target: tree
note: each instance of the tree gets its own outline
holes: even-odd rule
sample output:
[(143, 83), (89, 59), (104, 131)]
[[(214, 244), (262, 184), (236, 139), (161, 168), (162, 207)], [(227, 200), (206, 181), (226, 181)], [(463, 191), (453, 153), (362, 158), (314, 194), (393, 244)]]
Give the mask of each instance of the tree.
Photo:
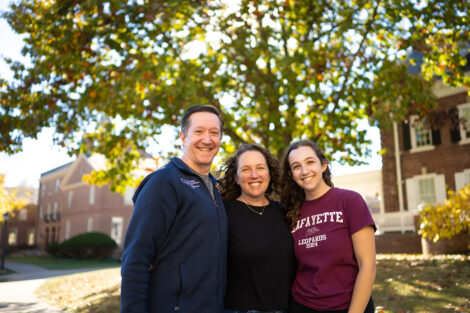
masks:
[(458, 191), (449, 190), (448, 193), (449, 198), (442, 204), (428, 204), (419, 212), (420, 220), (420, 232), (424, 238), (427, 238), (435, 242), (442, 238), (443, 239), (450, 239), (459, 234), (460, 233), (470, 233), (470, 183)]
[(22, 197), (17, 197), (17, 189), (7, 190), (4, 184), (5, 179), (4, 175), (0, 174), (0, 220), (3, 224), (3, 214), (7, 213), (12, 214), (16, 210), (25, 206), (27, 201)]
[[(224, 132), (230, 140), (222, 146), (228, 154), (241, 142), (258, 142), (279, 155), (293, 139), (311, 138), (340, 163), (361, 164), (370, 153), (366, 132), (359, 123), (368, 118), (373, 125), (384, 126), (410, 113), (424, 114), (436, 106), (429, 88), (437, 74), (448, 84), (469, 86), (470, 79), (461, 72), (466, 60), (462, 55), (469, 40), (468, 3), (447, 0), (413, 1), (384, 0), (334, 1), (242, 0), (229, 6), (222, 0), (177, 1), (117, 0), (72, 0), (56, 1), (22, 0), (14, 4), (4, 16), (16, 32), (24, 35), (25, 46), (22, 52), (31, 59), (31, 66), (8, 60), (15, 77), (13, 82), (3, 81), (0, 98), (2, 109), (0, 113), (0, 151), (11, 153), (21, 150), (22, 138), (35, 136), (43, 127), (52, 126), (56, 129), (55, 141), (75, 153), (79, 151), (100, 152), (113, 162), (111, 170), (94, 181), (117, 183), (127, 179), (129, 165), (135, 165), (139, 149), (146, 149), (164, 125), (178, 126), (183, 110), (192, 104), (211, 104), (221, 109), (225, 120)], [(409, 75), (407, 55), (414, 48), (424, 54), (421, 76)]]

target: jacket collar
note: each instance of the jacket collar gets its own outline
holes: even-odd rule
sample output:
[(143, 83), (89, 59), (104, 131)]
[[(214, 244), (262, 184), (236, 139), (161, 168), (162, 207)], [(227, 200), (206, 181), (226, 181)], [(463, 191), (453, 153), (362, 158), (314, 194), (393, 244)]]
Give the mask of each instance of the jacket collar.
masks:
[[(178, 157), (172, 157), (170, 160), (171, 163), (176, 167), (182, 171), (187, 174), (194, 175), (195, 175), (194, 171), (183, 161)], [(209, 171), (209, 177), (214, 183), (217, 182), (217, 181), (211, 173)]]

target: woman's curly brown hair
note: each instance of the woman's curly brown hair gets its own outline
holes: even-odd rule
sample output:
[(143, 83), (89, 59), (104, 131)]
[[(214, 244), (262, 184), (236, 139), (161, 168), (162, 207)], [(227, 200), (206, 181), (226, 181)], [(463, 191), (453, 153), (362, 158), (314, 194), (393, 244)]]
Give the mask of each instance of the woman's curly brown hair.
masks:
[(219, 172), (219, 176), (224, 175), (219, 181), (218, 187), (222, 196), (223, 201), (227, 202), (237, 198), (241, 195), (241, 189), (240, 185), (236, 183), (235, 178), (237, 174), (238, 166), (238, 160), (242, 154), (248, 151), (258, 151), (264, 156), (269, 170), (270, 177), (270, 181), (266, 191), (265, 192), (265, 196), (269, 199), (274, 194), (279, 194), (280, 184), (280, 175), (279, 162), (275, 156), (266, 149), (256, 144), (242, 144), (235, 154), (226, 161)]
[[(289, 156), (292, 151), (303, 146), (310, 147), (315, 152), (319, 159), (321, 164), (329, 163), (325, 156), (324, 152), (311, 140), (302, 140), (293, 143), (286, 149), (282, 163), (282, 175), (281, 179), (282, 183), (281, 194), (280, 193), (281, 202), (287, 212), (286, 217), (289, 226), (291, 230), (294, 228), (300, 215), (300, 209), (305, 199), (305, 191), (294, 181), (290, 167), (289, 160)], [(333, 187), (333, 183), (331, 179), (331, 171), (328, 165), (326, 169), (321, 176), (328, 186)]]

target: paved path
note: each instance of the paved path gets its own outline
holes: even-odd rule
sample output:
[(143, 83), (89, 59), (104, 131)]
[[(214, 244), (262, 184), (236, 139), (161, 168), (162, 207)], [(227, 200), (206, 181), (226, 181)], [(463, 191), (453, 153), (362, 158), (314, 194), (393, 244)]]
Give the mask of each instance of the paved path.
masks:
[(49, 270), (32, 265), (13, 262), (5, 262), (5, 267), (16, 272), (12, 274), (0, 276), (0, 280), (9, 280), (5, 282), (0, 282), (0, 313), (67, 313), (40, 301), (34, 294), (34, 291), (48, 278), (93, 270), (97, 269), (59, 270)]

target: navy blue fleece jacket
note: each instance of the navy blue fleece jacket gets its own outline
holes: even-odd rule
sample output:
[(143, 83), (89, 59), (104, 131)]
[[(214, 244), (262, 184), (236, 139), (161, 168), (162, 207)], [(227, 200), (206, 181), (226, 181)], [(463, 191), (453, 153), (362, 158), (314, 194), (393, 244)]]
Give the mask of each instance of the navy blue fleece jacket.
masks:
[[(122, 259), (121, 313), (136, 312), (140, 313), (151, 312), (165, 313), (173, 312), (198, 313), (212, 313), (223, 312), (223, 300), (226, 282), (227, 219), (220, 193), (214, 188), (214, 200), (201, 177), (192, 172), (180, 158), (172, 158), (168, 164), (147, 176), (140, 184), (134, 196), (134, 211), (127, 231)], [(216, 180), (210, 174), (214, 187)]]

